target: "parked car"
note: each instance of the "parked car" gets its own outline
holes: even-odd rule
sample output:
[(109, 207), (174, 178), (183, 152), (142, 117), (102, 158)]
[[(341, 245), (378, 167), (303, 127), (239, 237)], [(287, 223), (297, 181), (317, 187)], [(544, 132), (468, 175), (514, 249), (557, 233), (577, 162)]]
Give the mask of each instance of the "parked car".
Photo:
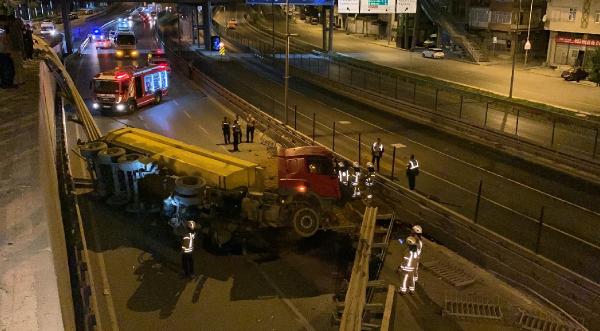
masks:
[(310, 20), (310, 24), (313, 25), (318, 25), (319, 23), (319, 19), (315, 17), (312, 17)]
[(69, 14), (69, 19), (71, 20), (78, 19), (78, 14), (76, 12), (72, 12), (70, 13)]
[(93, 10), (91, 9), (86, 9), (84, 10), (83, 11), (83, 15), (91, 15), (93, 14)]
[(227, 29), (231, 29), (235, 30), (238, 24), (237, 20), (234, 18), (232, 18), (228, 20), (227, 25)]
[(442, 49), (440, 48), (431, 48), (427, 49), (422, 52), (422, 56), (426, 58), (439, 59), (443, 59), (445, 55)]
[(431, 48), (435, 47), (435, 41), (428, 39), (423, 42), (423, 47), (427, 48)]
[(567, 81), (574, 81), (578, 82), (581, 80), (585, 80), (589, 74), (584, 69), (577, 67), (579, 68), (572, 68), (568, 70), (562, 72), (561, 75), (562, 78)]
[(62, 24), (62, 17), (60, 16), (55, 16), (57, 17), (53, 18), (52, 22), (55, 24)]
[(40, 23), (40, 34), (43, 36), (49, 36), (53, 37), (58, 34), (57, 33), (54, 23), (45, 21)]

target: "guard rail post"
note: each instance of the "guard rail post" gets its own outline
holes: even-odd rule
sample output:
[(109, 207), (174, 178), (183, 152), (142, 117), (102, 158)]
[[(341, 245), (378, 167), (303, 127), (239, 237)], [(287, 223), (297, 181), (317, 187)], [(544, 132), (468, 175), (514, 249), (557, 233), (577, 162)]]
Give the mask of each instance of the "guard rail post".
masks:
[(463, 98), (464, 98), (462, 94), (460, 96), (460, 103), (459, 114), (459, 118), (462, 118), (463, 102)]
[(395, 165), (396, 153), (396, 146), (393, 146), (392, 160), (391, 171), (391, 179), (393, 182), (394, 178)]
[(556, 119), (553, 119), (552, 127), (551, 140), (550, 146), (552, 147), (554, 146), (555, 132), (556, 123)]
[(438, 94), (439, 90), (436, 86), (435, 91), (435, 100), (434, 111), (437, 112), (438, 104)]
[(395, 76), (395, 88), (394, 95), (395, 99), (398, 99), (398, 76)]
[(314, 146), (315, 142), (315, 126), (316, 118), (316, 114), (317, 113), (313, 112), (312, 125), (312, 143)]
[(541, 238), (543, 227), (544, 212), (545, 208), (543, 205), (540, 212), (539, 224), (536, 242), (535, 251), (536, 254), (539, 254), (539, 250)]
[(486, 101), (486, 107), (484, 121), (484, 129), (487, 125), (487, 122), (489, 106), (489, 101)]
[(334, 121), (333, 120), (332, 131), (333, 129), (332, 134), (332, 151), (336, 152), (335, 151), (335, 142), (336, 126), (336, 122)]
[(414, 82), (413, 83), (413, 99), (412, 103), (416, 105), (416, 93), (417, 85), (416, 81)]
[(477, 197), (475, 212), (474, 217), (474, 223), (477, 223), (478, 221), (478, 217), (480, 205), (481, 196), (482, 192), (482, 185), (483, 181), (481, 180), (480, 180)]
[[(517, 108), (516, 124), (515, 127), (515, 135), (518, 136), (519, 116), (520, 118), (520, 108)], [(514, 111), (514, 106), (513, 109)]]

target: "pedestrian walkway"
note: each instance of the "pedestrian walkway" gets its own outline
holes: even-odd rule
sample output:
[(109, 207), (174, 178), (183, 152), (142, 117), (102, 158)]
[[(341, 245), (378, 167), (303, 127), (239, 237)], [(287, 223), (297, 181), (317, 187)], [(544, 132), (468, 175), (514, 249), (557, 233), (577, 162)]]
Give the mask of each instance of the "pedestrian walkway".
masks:
[(40, 76), (50, 75), (48, 71), (40, 72), (40, 61), (25, 61), (25, 83), (16, 89), (0, 90), (0, 149), (2, 153), (0, 185), (0, 268), (0, 330), (71, 330), (75, 329), (65, 242), (57, 185), (55, 162), (55, 152), (53, 87), (51, 84), (40, 86)]
[[(509, 95), (511, 76), (511, 61), (497, 61), (484, 65), (479, 65), (467, 62), (446, 59), (442, 60), (435, 60), (422, 57), (420, 53), (403, 50), (387, 45), (387, 40), (371, 40), (367, 38), (349, 34), (340, 30), (335, 30), (333, 40), (333, 50), (342, 55), (388, 67), (415, 73), (505, 96)], [(600, 115), (600, 95), (598, 88), (590, 84), (564, 81), (560, 76), (561, 69), (531, 70), (519, 61), (515, 75), (512, 97), (554, 106), (582, 114)], [(290, 33), (298, 33), (296, 40), (321, 48), (323, 32), (321, 26), (308, 24), (298, 19), (290, 25)], [(271, 23), (264, 20), (250, 23), (266, 31), (271, 32)], [(276, 22), (275, 31), (281, 34), (286, 30), (282, 18)], [(221, 23), (226, 17), (219, 12), (214, 18)], [(241, 28), (248, 23), (241, 23)]]

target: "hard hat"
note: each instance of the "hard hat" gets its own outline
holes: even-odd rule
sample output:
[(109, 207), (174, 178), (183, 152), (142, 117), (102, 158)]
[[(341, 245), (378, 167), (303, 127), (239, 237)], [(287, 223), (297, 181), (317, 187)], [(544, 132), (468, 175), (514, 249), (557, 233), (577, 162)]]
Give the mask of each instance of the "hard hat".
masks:
[(373, 163), (371, 162), (367, 162), (366, 167), (368, 168), (372, 168), (373, 167)]
[(412, 227), (412, 231), (417, 234), (422, 234), (422, 227), (419, 225), (415, 225)]
[(408, 245), (416, 245), (417, 241), (418, 240), (414, 237), (412, 236), (408, 236), (410, 237), (407, 237), (406, 241)]
[(194, 221), (193, 220), (189, 220), (187, 223), (187, 225), (188, 229), (193, 230), (194, 230), (196, 225)]
[(338, 161), (338, 167), (343, 168), (345, 166), (344, 162), (340, 161), (339, 163)]
[(359, 168), (360, 167), (359, 163), (355, 161), (353, 164), (354, 169), (355, 168)]

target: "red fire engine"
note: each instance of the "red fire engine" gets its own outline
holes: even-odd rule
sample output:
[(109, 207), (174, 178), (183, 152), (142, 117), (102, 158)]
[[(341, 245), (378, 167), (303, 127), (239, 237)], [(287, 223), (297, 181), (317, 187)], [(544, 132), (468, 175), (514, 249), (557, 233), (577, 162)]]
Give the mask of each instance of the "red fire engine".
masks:
[(113, 112), (121, 113), (134, 111), (139, 107), (152, 103), (157, 104), (161, 102), (163, 97), (167, 95), (169, 82), (167, 65), (159, 65), (151, 65), (144, 67), (118, 67), (113, 70), (97, 74), (92, 80), (91, 85), (94, 93), (93, 108), (104, 113)]

